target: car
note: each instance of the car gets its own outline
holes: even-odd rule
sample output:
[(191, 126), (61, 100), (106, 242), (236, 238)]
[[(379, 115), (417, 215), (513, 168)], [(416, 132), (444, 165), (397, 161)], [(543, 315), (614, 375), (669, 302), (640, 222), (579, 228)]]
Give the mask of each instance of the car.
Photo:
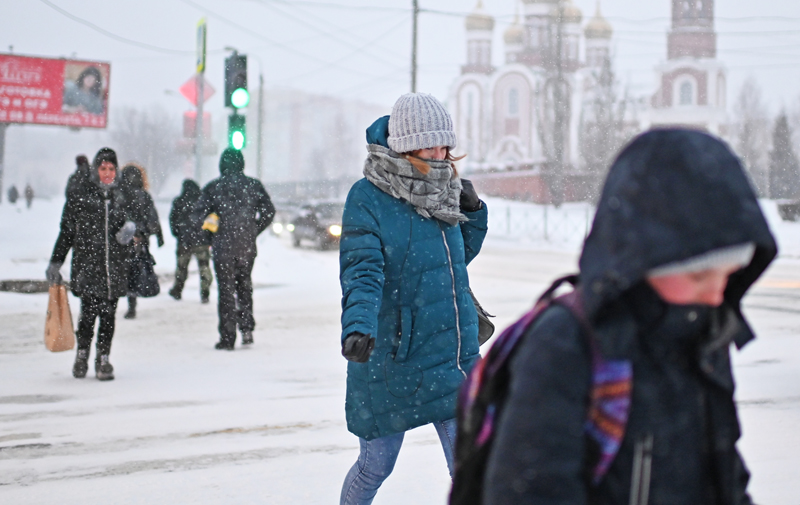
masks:
[(270, 233), (278, 237), (282, 236), (285, 233), (291, 233), (293, 228), (292, 222), (298, 214), (300, 210), (300, 206), (298, 204), (291, 202), (275, 202), (276, 212), (270, 227)]
[(345, 204), (341, 202), (320, 202), (322, 203), (306, 204), (301, 207), (298, 214), (288, 226), (291, 230), (294, 247), (300, 247), (303, 240), (311, 241), (320, 249), (329, 249), (338, 245), (342, 231), (342, 216)]
[(779, 215), (783, 221), (797, 221), (800, 217), (800, 201), (796, 200), (780, 200), (776, 201)]

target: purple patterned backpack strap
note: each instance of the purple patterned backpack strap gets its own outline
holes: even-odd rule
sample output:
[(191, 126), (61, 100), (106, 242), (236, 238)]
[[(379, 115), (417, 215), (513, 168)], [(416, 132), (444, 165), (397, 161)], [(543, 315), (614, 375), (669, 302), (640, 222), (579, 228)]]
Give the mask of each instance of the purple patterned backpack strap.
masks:
[(599, 458), (592, 469), (591, 475), (593, 484), (597, 485), (609, 469), (621, 446), (630, 413), (633, 376), (633, 369), (631, 360), (608, 360), (604, 358), (598, 346), (594, 332), (584, 313), (579, 289), (573, 292), (558, 298), (554, 302), (563, 305), (580, 321), (588, 337), (592, 356), (592, 386), (589, 410), (584, 429), (588, 436), (597, 443), (599, 450)]

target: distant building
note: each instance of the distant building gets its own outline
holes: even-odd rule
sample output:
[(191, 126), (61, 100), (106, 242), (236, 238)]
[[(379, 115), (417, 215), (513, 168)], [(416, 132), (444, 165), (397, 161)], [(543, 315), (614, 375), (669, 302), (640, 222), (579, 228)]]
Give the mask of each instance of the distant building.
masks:
[[(589, 105), (596, 96), (603, 66), (610, 62), (613, 27), (601, 14), (599, 1), (594, 16), (583, 24), (583, 13), (569, 0), (519, 0), (523, 11), (503, 35), (505, 61), (497, 66), (492, 60), (492, 45), (495, 19), (484, 10), (482, 0), (478, 0), (466, 23), (467, 62), (451, 86), (448, 105), (453, 115), (459, 141), (459, 152), (468, 154), (460, 169), (477, 181), (482, 192), (543, 202), (588, 198), (597, 186), (598, 171), (587, 166), (580, 149), (581, 121), (592, 120)], [(668, 35), (667, 60), (656, 67), (659, 88), (653, 97), (628, 100), (622, 123), (626, 135), (657, 126), (678, 125), (701, 129), (725, 137), (727, 132), (725, 67), (716, 59), (713, 0), (672, 0), (672, 27)], [(557, 126), (556, 116), (557, 106), (563, 119), (564, 156), (560, 169), (554, 166)], [(560, 63), (564, 84), (560, 103), (556, 98), (557, 63)]]
[(672, 26), (668, 36), (667, 61), (656, 67), (659, 88), (651, 100), (652, 107), (646, 117), (645, 127), (676, 125), (702, 129), (723, 137), (727, 135), (728, 116), (726, 110), (726, 69), (717, 58), (717, 38), (714, 26), (714, 0), (672, 0)]
[[(503, 34), (505, 61), (499, 66), (494, 65), (491, 58), (495, 19), (483, 10), (482, 0), (478, 0), (476, 7), (466, 21), (467, 62), (450, 89), (449, 105), (454, 118), (460, 145), (459, 151), (468, 154), (462, 165), (464, 173), (478, 174), (508, 172), (491, 184), (529, 194), (528, 199), (541, 200), (550, 199), (547, 179), (548, 165), (554, 159), (556, 110), (552, 103), (557, 92), (558, 30), (562, 32), (560, 62), (563, 78), (561, 112), (564, 141), (564, 175), (581, 173), (581, 164), (578, 143), (580, 117), (583, 103), (597, 73), (609, 56), (613, 29), (600, 13), (599, 7), (594, 17), (583, 27), (583, 13), (569, 0), (562, 0), (560, 17), (558, 12), (559, 0), (521, 0), (523, 12)], [(488, 188), (489, 181), (482, 181), (483, 188)]]

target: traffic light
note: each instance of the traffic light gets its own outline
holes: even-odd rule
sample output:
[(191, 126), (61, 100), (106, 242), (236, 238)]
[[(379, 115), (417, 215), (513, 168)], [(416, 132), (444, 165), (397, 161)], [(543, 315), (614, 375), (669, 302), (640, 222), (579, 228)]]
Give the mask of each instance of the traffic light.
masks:
[(250, 98), (247, 88), (247, 56), (234, 53), (225, 60), (225, 106), (237, 109), (245, 107), (248, 105)]
[(237, 150), (240, 150), (244, 148), (246, 144), (246, 124), (244, 115), (240, 115), (235, 112), (229, 116), (228, 131), (229, 146)]

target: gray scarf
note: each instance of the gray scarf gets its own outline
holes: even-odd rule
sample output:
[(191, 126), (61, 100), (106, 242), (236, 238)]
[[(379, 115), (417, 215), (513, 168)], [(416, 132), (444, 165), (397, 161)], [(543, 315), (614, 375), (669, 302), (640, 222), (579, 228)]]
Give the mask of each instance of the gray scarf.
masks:
[(376, 144), (369, 144), (368, 149), (369, 154), (366, 160), (363, 172), (366, 178), (381, 190), (393, 197), (407, 201), (413, 205), (417, 213), (426, 218), (436, 218), (454, 226), (469, 219), (460, 212), (460, 195), (462, 187), (460, 179), (454, 176), (453, 167), (449, 161), (437, 161), (425, 160), (432, 167), (428, 175), (423, 175), (404, 157), (391, 150)]

